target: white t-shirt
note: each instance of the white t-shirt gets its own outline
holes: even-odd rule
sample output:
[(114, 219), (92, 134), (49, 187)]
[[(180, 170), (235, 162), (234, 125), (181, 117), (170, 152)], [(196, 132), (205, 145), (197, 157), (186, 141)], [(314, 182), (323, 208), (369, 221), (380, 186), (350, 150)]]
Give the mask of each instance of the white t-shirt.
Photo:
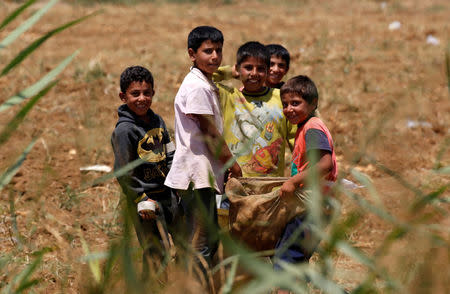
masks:
[(217, 94), (218, 90), (214, 84), (206, 78), (202, 72), (196, 68), (191, 68), (191, 70), (186, 76), (181, 85), (175, 98), (174, 106), (175, 108), (175, 135), (176, 149), (171, 168), (165, 180), (165, 185), (174, 189), (187, 190), (191, 181), (194, 185), (194, 189), (208, 188), (211, 187), (210, 178), (214, 181), (213, 186), (218, 192), (223, 193), (223, 164), (211, 154), (204, 140), (198, 124), (190, 114), (200, 114), (213, 116), (218, 131), (223, 134), (223, 122)]

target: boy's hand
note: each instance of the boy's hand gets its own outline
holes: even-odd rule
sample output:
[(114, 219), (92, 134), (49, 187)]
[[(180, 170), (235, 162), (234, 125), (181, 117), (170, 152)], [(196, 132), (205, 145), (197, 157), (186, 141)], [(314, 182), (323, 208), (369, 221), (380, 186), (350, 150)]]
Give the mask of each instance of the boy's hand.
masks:
[(281, 195), (279, 196), (284, 197), (290, 197), (294, 195), (294, 192), (296, 188), (295, 184), (294, 184), (290, 179), (283, 183), (280, 190)]
[(240, 77), (239, 71), (237, 70), (236, 65), (236, 64), (232, 66), (232, 77), (236, 79), (239, 79)]
[(139, 215), (142, 219), (147, 221), (156, 219), (157, 212), (159, 209), (159, 207), (156, 201), (149, 199), (147, 199), (147, 200), (139, 202), (138, 205), (138, 213)]
[(242, 171), (240, 167), (237, 163), (238, 162), (234, 162), (234, 163), (229, 170), (230, 172), (228, 178), (235, 177), (235, 178), (240, 177), (242, 177)]

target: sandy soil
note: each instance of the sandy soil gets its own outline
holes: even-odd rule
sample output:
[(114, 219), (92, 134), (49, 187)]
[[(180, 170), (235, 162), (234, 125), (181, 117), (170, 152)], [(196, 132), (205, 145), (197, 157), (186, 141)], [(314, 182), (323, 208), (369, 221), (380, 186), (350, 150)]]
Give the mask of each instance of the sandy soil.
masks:
[[(231, 4), (222, 4), (218, 1), (206, 1), (201, 4), (169, 4), (153, 3), (130, 6), (118, 5), (86, 6), (58, 4), (36, 25), (11, 46), (0, 51), (0, 61), (2, 67), (26, 45), (39, 36), (64, 22), (101, 9), (101, 13), (52, 38), (18, 68), (0, 79), (0, 102), (36, 81), (74, 51), (80, 49), (80, 54), (60, 76), (58, 85), (37, 104), (7, 143), (0, 147), (0, 169), (7, 169), (35, 134), (41, 136), (11, 184), (0, 193), (0, 243), (2, 254), (13, 254), (16, 265), (28, 264), (32, 252), (46, 247), (51, 248), (38, 272), (42, 280), (37, 292), (54, 293), (62, 291), (72, 293), (83, 291), (87, 273), (82, 257), (81, 240), (86, 240), (92, 251), (105, 251), (110, 240), (120, 234), (119, 188), (113, 179), (99, 186), (84, 189), (83, 185), (102, 174), (96, 172), (82, 173), (80, 167), (96, 164), (113, 165), (113, 155), (109, 140), (116, 121), (116, 110), (120, 103), (118, 96), (118, 81), (121, 71), (129, 65), (140, 64), (149, 68), (155, 76), (156, 94), (152, 108), (162, 115), (169, 127), (173, 128), (173, 97), (189, 67), (186, 49), (186, 38), (189, 31), (197, 25), (207, 24), (219, 27), (225, 35), (224, 64), (233, 64), (236, 49), (245, 41), (257, 40), (263, 43), (281, 43), (291, 52), (292, 58), (289, 76), (307, 74), (317, 83), (320, 94), (320, 111), (334, 137), (342, 177), (356, 181), (347, 173), (352, 166), (369, 176), (380, 198), (379, 202), (394, 216), (411, 222), (418, 221), (424, 214), (412, 214), (409, 208), (415, 197), (414, 188), (427, 193), (449, 183), (449, 177), (432, 172), (435, 167), (448, 166), (450, 162), (449, 143), (450, 104), (445, 67), (445, 48), (450, 36), (449, 3), (443, 0), (421, 1), (276, 1), (235, 1)], [(420, 236), (408, 235), (377, 260), (389, 271), (401, 276), (406, 268), (413, 275), (404, 278), (411, 287), (409, 293), (427, 293), (419, 276), (430, 259), (435, 274), (427, 281), (434, 284), (435, 293), (448, 293), (449, 243), (436, 250), (427, 242), (419, 242)], [(364, 216), (347, 236), (353, 245), (372, 255), (393, 227), (372, 213), (364, 212)], [(337, 252), (335, 280), (350, 290), (364, 279), (365, 268)], [(446, 213), (429, 208), (426, 222), (449, 226), (448, 205), (438, 204)], [(0, 4), (0, 20), (13, 11), (17, 4), (9, 1)], [(342, 195), (344, 217), (358, 208), (354, 202)], [(2, 128), (17, 112), (19, 107), (14, 107), (0, 115), (0, 124)], [(0, 32), (1, 40), (20, 23), (20, 18)], [(389, 24), (398, 20), (402, 26), (397, 30), (388, 30)], [(369, 189), (361, 189), (361, 194), (374, 204)], [(439, 45), (427, 44), (429, 34), (439, 39)], [(360, 153), (369, 154), (371, 159), (354, 160)], [(14, 203), (16, 218), (10, 217), (11, 203)], [(16, 239), (14, 222), (23, 239)], [(3, 283), (7, 282), (7, 275), (0, 278)]]

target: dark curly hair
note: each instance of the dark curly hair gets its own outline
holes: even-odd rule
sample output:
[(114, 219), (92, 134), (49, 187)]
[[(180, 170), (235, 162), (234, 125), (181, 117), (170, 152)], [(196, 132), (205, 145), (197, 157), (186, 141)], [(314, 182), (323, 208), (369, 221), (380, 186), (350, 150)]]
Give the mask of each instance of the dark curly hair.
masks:
[(122, 93), (125, 93), (129, 87), (132, 82), (141, 82), (145, 81), (146, 83), (150, 84), (152, 89), (153, 89), (154, 85), (154, 80), (152, 75), (150, 71), (147, 69), (141, 66), (130, 66), (123, 71), (120, 77), (120, 89)]
[(287, 49), (281, 45), (277, 44), (270, 44), (265, 46), (268, 49), (270, 56), (275, 56), (280, 58), (284, 61), (286, 62), (287, 69), (289, 69), (290, 63), (290, 55)]
[(254, 41), (250, 41), (240, 46), (237, 52), (236, 57), (236, 63), (238, 66), (247, 59), (247, 58), (252, 57), (263, 60), (264, 62), (267, 66), (268, 69), (270, 65), (270, 56), (269, 52), (265, 46), (259, 42)]
[(195, 53), (196, 52), (203, 42), (209, 40), (213, 43), (224, 43), (224, 39), (223, 35), (221, 31), (214, 27), (208, 26), (199, 26), (195, 28), (189, 33), (187, 43), (188, 49), (193, 49)]
[(316, 87), (313, 81), (308, 77), (303, 75), (299, 75), (290, 79), (281, 87), (280, 92), (280, 96), (289, 93), (293, 93), (298, 95), (302, 98), (309, 104), (311, 104), (315, 102), (318, 103), (319, 95)]

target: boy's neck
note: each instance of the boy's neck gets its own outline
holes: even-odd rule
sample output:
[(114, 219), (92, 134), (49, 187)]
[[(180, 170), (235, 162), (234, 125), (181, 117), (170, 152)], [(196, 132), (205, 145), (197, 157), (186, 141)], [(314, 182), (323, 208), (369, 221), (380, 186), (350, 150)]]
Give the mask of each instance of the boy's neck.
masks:
[(306, 119), (301, 122), (297, 124), (297, 127), (301, 127), (309, 120), (313, 117), (315, 117), (315, 111), (309, 115)]
[(194, 64), (193, 67), (194, 68), (198, 69), (208, 80), (212, 82), (212, 76), (214, 75), (205, 72), (203, 71)]
[(241, 92), (245, 93), (243, 94), (247, 94), (254, 95), (264, 93), (266, 90), (267, 92), (268, 87), (264, 86), (262, 87), (258, 90), (254, 91), (249, 91), (245, 88), (246, 87), (242, 88)]

